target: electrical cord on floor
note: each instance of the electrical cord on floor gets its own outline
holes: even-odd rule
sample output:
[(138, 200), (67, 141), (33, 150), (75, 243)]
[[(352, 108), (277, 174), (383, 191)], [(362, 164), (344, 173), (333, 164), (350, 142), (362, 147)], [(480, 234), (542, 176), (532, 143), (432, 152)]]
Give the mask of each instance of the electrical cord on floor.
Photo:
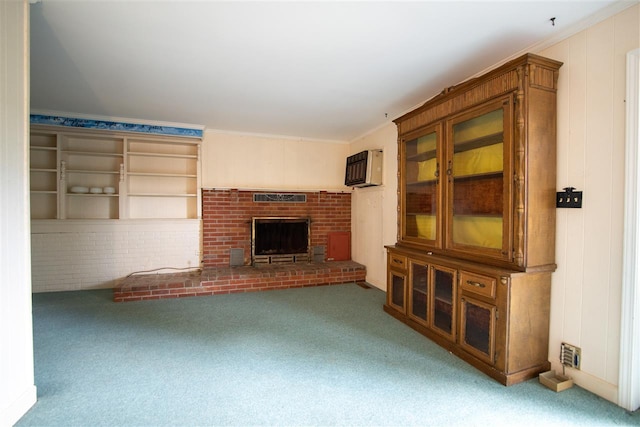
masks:
[(150, 273), (162, 270), (179, 270), (177, 271), (190, 270), (197, 271), (201, 270), (200, 268), (196, 267), (187, 267), (183, 268), (169, 267), (163, 267), (154, 269), (149, 270), (137, 271), (131, 273), (124, 277), (126, 278), (130, 277), (134, 275), (145, 273)]

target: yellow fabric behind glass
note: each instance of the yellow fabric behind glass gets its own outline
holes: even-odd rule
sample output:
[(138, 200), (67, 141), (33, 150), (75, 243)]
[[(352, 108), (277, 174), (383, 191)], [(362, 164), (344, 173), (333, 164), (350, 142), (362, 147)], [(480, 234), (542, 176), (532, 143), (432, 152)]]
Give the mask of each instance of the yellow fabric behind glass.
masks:
[(469, 120), (459, 123), (454, 126), (454, 144), (460, 143), (481, 137), (502, 132), (503, 130), (503, 110), (499, 109)]
[(416, 215), (416, 221), (418, 236), (416, 237), (432, 240), (434, 240), (436, 236), (436, 220), (435, 222), (436, 217), (432, 215)]
[(500, 143), (471, 150), (461, 152), (454, 154), (453, 174), (455, 177), (492, 172), (500, 172), (503, 168), (503, 144)]
[(417, 143), (417, 153), (423, 153), (429, 151), (435, 150), (437, 142), (436, 133), (434, 132), (418, 138)]
[(435, 173), (437, 164), (436, 158), (418, 163), (418, 176), (417, 180), (420, 181), (432, 180), (435, 179)]
[(457, 244), (476, 246), (497, 249), (502, 249), (502, 218), (497, 217), (458, 216), (453, 218), (453, 241)]

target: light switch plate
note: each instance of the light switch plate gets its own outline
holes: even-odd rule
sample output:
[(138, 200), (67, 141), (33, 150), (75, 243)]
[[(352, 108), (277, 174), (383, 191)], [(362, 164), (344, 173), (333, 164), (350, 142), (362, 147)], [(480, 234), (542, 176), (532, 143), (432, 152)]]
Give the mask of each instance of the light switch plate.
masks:
[(582, 208), (582, 191), (572, 191), (575, 189), (572, 187), (566, 187), (563, 192), (557, 192), (556, 201), (556, 208)]

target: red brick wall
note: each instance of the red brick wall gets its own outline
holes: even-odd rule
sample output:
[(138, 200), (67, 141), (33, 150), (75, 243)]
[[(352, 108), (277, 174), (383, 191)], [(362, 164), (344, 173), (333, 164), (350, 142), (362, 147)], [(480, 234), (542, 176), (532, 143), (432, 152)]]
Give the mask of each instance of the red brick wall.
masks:
[(245, 265), (251, 264), (251, 219), (256, 216), (309, 217), (311, 221), (311, 246), (327, 246), (327, 232), (349, 232), (351, 228), (351, 193), (308, 192), (306, 203), (253, 202), (253, 194), (261, 192), (253, 191), (225, 190), (204, 190), (202, 195), (203, 237), (203, 267), (228, 266), (230, 261), (230, 248), (244, 248)]

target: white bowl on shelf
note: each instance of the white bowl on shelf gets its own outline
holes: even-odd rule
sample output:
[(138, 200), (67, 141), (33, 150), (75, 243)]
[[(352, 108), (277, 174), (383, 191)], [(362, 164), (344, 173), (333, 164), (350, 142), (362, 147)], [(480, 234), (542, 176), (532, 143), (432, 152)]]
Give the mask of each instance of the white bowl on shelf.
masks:
[(108, 194), (114, 194), (115, 192), (115, 188), (113, 187), (104, 187), (103, 189), (103, 193)]
[(101, 187), (91, 187), (89, 191), (92, 194), (102, 194), (103, 191)]
[(89, 189), (88, 187), (80, 186), (74, 186), (70, 188), (70, 192), (72, 193), (83, 194), (89, 193)]

